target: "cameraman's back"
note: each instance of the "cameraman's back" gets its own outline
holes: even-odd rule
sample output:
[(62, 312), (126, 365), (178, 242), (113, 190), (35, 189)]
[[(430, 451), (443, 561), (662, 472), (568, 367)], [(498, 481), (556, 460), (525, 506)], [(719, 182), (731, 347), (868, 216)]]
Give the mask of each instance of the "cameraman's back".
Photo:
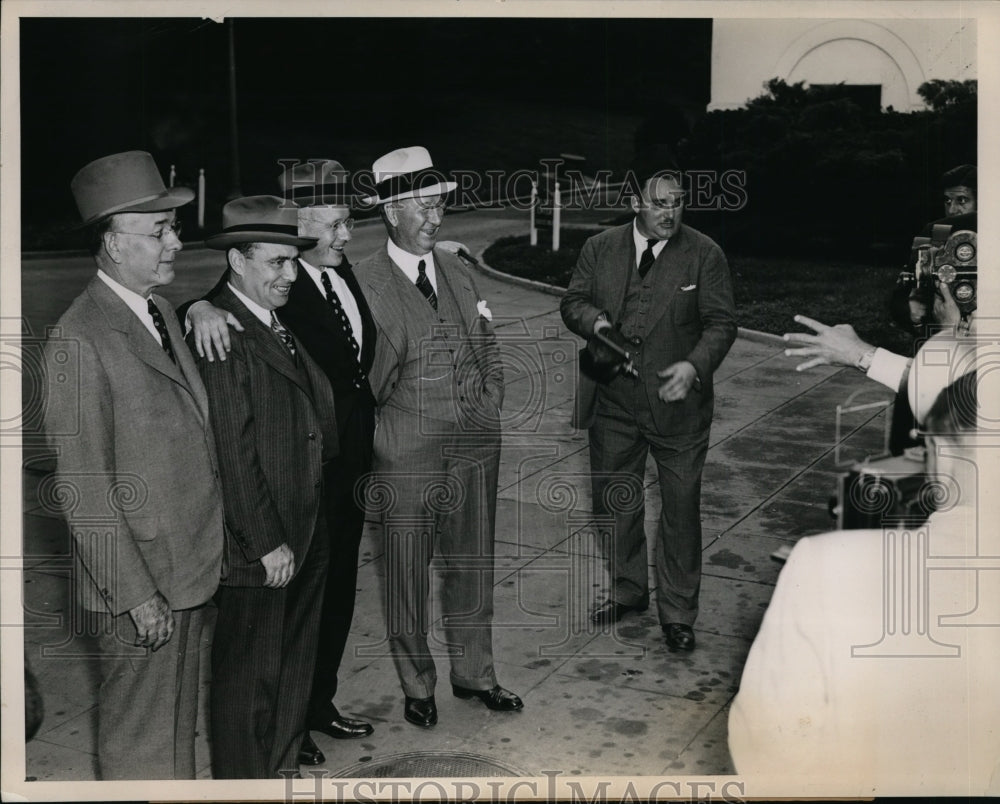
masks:
[[(1000, 733), (996, 728), (1000, 699), (995, 670), (1000, 653), (1000, 611), (976, 611), (993, 573), (975, 573), (976, 557), (983, 553), (977, 502), (976, 371), (956, 381), (939, 396), (925, 422), (932, 459), (927, 470), (946, 479), (950, 497), (923, 527), (909, 532), (893, 529), (842, 531), (802, 539), (791, 552), (745, 666), (739, 693), (732, 704), (729, 726), (730, 749), (738, 772), (748, 777), (765, 775), (797, 794), (808, 788), (814, 793), (853, 795), (930, 793), (977, 794), (1000, 791)], [(766, 793), (782, 790), (768, 785)]]

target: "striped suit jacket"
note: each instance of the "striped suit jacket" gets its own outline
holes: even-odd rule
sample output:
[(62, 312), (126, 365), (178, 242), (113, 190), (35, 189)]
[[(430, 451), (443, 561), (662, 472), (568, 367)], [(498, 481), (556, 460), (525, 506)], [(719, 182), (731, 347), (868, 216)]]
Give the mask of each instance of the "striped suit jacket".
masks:
[(228, 360), (210, 362), (201, 357), (198, 364), (207, 392), (218, 447), (226, 523), (226, 536), (221, 584), (232, 586), (260, 586), (266, 578), (260, 558), (285, 543), (294, 551), (297, 573), (310, 544), (321, 508), (323, 463), (339, 454), (333, 394), (329, 382), (303, 348), (297, 348), (297, 363), (273, 333), (226, 287), (214, 298), (213, 304), (233, 314), (246, 331), (233, 341)]

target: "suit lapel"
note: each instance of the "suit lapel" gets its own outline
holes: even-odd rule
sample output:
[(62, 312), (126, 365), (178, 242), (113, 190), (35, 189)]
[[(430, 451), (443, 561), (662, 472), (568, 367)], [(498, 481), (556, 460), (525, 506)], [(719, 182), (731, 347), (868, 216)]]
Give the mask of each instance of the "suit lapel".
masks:
[(345, 261), (338, 269), (338, 273), (344, 280), (356, 300), (362, 324), (362, 349), (360, 359), (361, 368), (366, 372), (370, 370), (374, 356), (374, 349), (376, 336), (376, 328), (372, 314), (359, 282), (354, 273), (352, 266)]
[(360, 281), (372, 316), (379, 325), (388, 342), (399, 355), (405, 353), (406, 335), (404, 324), (408, 317), (398, 294), (395, 290), (393, 273), (399, 270), (392, 262), (384, 245), (380, 250), (373, 255)]
[(618, 241), (611, 249), (612, 259), (611, 274), (607, 279), (613, 290), (613, 304), (609, 312), (614, 323), (619, 323), (624, 306), (626, 290), (632, 282), (637, 280), (637, 274), (632, 275), (635, 271), (635, 246), (632, 234), (632, 222), (619, 228), (617, 235)]
[[(187, 386), (195, 399), (204, 421), (209, 421), (209, 411), (207, 394), (197, 368), (184, 340), (176, 315), (171, 310), (169, 314), (164, 314), (165, 323), (172, 341), (179, 368), (185, 379)], [(158, 297), (154, 297), (154, 301), (161, 310), (161, 314), (164, 313)]]
[[(155, 370), (181, 385), (188, 386), (186, 379), (178, 365), (171, 360), (155, 337), (146, 328), (133, 311), (100, 278), (95, 277), (88, 288), (92, 296), (106, 317), (111, 327), (125, 335), (130, 350), (143, 362)], [(177, 317), (171, 311), (164, 319)], [(178, 341), (174, 341), (175, 353)], [(173, 338), (173, 333), (168, 326), (168, 330)]]
[[(255, 354), (272, 368), (287, 377), (307, 393), (312, 398), (312, 389), (307, 373), (295, 365), (293, 358), (272, 330), (257, 318), (235, 295), (227, 286), (217, 297), (215, 304), (233, 313), (245, 330), (244, 336), (252, 340)], [(303, 347), (297, 343), (297, 349), (301, 354)], [(280, 311), (278, 315), (280, 321)]]
[(686, 238), (682, 227), (663, 249), (652, 266), (652, 298), (657, 299), (657, 305), (651, 312), (647, 325), (647, 332), (651, 332), (653, 328), (671, 307), (674, 297), (688, 280), (688, 266), (692, 264), (689, 255), (691, 245), (690, 238)]

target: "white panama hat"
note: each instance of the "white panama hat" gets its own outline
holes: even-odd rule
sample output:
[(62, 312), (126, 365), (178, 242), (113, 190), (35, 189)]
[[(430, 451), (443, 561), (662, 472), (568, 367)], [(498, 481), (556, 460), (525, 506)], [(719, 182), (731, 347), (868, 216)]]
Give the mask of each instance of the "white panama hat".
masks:
[(456, 182), (445, 181), (443, 174), (435, 170), (429, 153), (426, 148), (419, 146), (412, 146), (394, 150), (374, 161), (372, 168), (375, 184), (376, 195), (366, 197), (363, 203), (376, 205), (398, 200), (452, 192), (457, 186)]

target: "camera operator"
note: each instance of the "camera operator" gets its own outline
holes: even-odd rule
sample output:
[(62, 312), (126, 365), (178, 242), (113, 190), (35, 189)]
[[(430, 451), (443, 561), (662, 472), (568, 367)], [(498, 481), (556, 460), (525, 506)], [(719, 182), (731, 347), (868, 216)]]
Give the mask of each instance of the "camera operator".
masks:
[[(951, 169), (942, 175), (942, 186), (945, 217), (929, 222), (925, 228), (923, 239), (934, 237), (935, 227), (948, 227), (951, 232), (964, 231), (977, 232), (977, 167), (965, 164)], [(903, 273), (886, 303), (890, 315), (900, 328), (906, 331), (918, 331), (923, 325), (936, 323), (932, 315), (928, 317), (929, 297), (918, 285), (909, 280), (914, 272), (917, 249), (912, 248), (909, 271)]]
[[(933, 237), (915, 239), (916, 260), (913, 273), (903, 273), (900, 287), (905, 291), (913, 325), (920, 324), (923, 330), (935, 329), (960, 335), (968, 333), (973, 325), (977, 301), (976, 297), (977, 271), (976, 234), (964, 228), (956, 231), (950, 224), (943, 228), (939, 225), (932, 225)], [(910, 435), (914, 422), (909, 413), (903, 384), (911, 361), (907, 358), (876, 347), (860, 339), (851, 325), (843, 324), (831, 327), (799, 314), (794, 320), (811, 328), (815, 334), (785, 333), (784, 340), (801, 348), (785, 349), (786, 356), (811, 358), (795, 368), (800, 371), (822, 364), (853, 366), (897, 393), (892, 419), (889, 446), (890, 454), (899, 455), (908, 447), (918, 443)]]
[[(759, 632), (751, 648), (729, 719), (729, 744), (735, 767), (742, 776), (780, 779), (799, 792), (804, 784), (827, 784), (814, 792), (824, 795), (896, 795), (928, 791), (979, 795), (1000, 790), (1000, 776), (996, 771), (1000, 748), (994, 713), (1000, 710), (1000, 689), (995, 682), (995, 658), (1000, 647), (1000, 629), (965, 627), (953, 620), (981, 606), (978, 572), (959, 564), (920, 574), (918, 593), (927, 608), (896, 615), (923, 619), (925, 625), (908, 632), (906, 650), (894, 650), (885, 628), (886, 585), (898, 574), (891, 558), (908, 545), (931, 556), (978, 557), (978, 476), (989, 451), (976, 421), (994, 421), (998, 397), (992, 372), (977, 372), (971, 343), (963, 359), (957, 346), (947, 367), (917, 361), (915, 411), (927, 438), (927, 471), (947, 485), (950, 504), (937, 510), (919, 532), (905, 536), (894, 528), (834, 532), (800, 539), (783, 568)], [(938, 394), (932, 392), (961, 373), (962, 366), (972, 369)], [(916, 600), (912, 592), (900, 602), (904, 608)], [(978, 383), (994, 383), (992, 395)]]

